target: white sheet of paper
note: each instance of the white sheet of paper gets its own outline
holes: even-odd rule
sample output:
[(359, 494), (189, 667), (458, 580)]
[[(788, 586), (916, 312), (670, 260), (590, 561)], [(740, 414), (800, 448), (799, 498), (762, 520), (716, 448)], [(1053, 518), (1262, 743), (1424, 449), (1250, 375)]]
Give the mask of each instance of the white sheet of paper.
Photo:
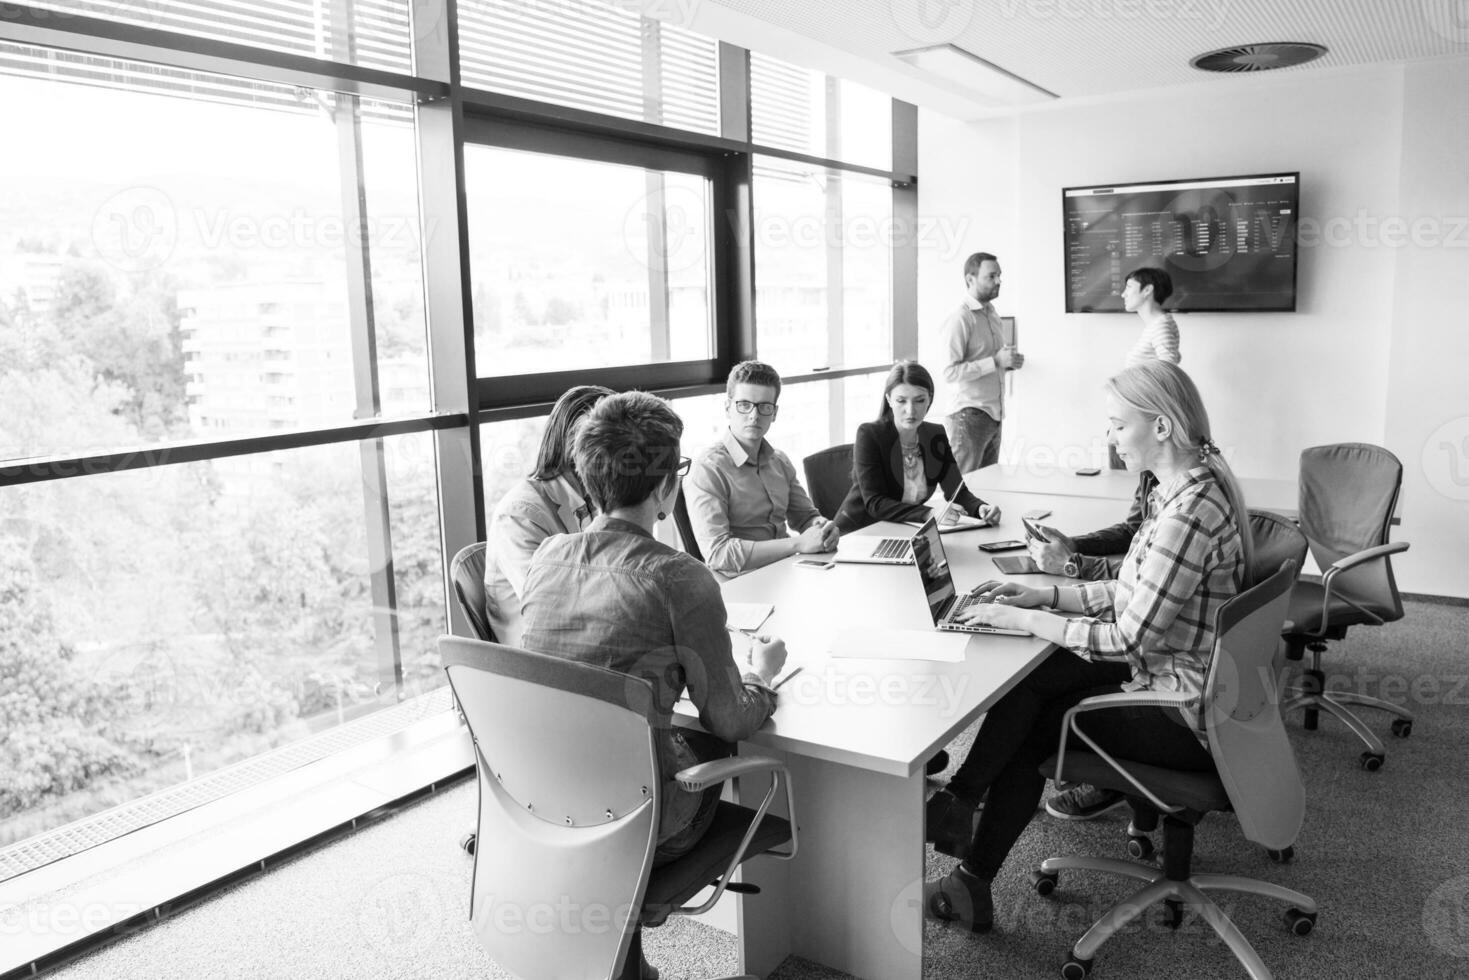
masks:
[(948, 633), (932, 630), (877, 629), (865, 627), (841, 629), (831, 639), (830, 653), (833, 658), (855, 658), (932, 661), (956, 663), (962, 661), (970, 637), (966, 634)]
[(757, 631), (773, 612), (773, 605), (768, 603), (731, 602), (726, 604), (727, 620), (727, 628), (742, 631)]

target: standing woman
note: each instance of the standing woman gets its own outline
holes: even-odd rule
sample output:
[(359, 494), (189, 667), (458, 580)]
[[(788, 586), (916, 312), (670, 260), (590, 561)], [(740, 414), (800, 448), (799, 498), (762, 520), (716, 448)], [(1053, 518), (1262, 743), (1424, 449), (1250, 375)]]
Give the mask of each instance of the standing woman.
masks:
[(836, 523), (843, 534), (878, 521), (924, 521), (932, 514), (925, 503), (941, 485), (951, 503), (971, 515), (997, 523), (1001, 510), (976, 497), (966, 488), (943, 426), (924, 421), (933, 402), (934, 384), (930, 373), (914, 360), (896, 362), (887, 377), (878, 420), (860, 425), (854, 443), (854, 483), (837, 514)]
[(580, 385), (567, 390), (557, 401), (548, 416), (533, 473), (513, 485), (498, 502), (489, 523), (485, 561), (486, 611), (496, 642), (518, 647), (521, 639), (521, 603), (526, 573), (536, 548), (550, 535), (580, 531), (591, 520), (590, 507), (572, 461), (571, 445), (574, 428), (600, 399), (614, 392), (600, 385)]
[(1142, 332), (1126, 356), (1125, 367), (1131, 367), (1148, 360), (1160, 360), (1175, 364), (1180, 362), (1179, 329), (1171, 314), (1162, 308), (1162, 304), (1172, 295), (1173, 285), (1167, 272), (1159, 268), (1144, 267), (1135, 270), (1127, 276), (1122, 298), (1125, 309), (1138, 315), (1142, 325)]

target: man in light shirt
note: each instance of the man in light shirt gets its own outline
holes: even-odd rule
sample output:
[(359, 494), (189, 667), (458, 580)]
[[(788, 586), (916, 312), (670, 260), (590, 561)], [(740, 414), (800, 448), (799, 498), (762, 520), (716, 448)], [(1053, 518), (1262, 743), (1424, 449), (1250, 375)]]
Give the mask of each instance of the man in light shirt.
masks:
[(1005, 372), (1022, 368), (1025, 357), (1006, 344), (1001, 322), (991, 303), (1001, 290), (1001, 268), (995, 255), (979, 251), (969, 256), (964, 267), (965, 296), (962, 305), (943, 322), (941, 337), (944, 381), (950, 386), (947, 393), (949, 412), (944, 421), (951, 445), (962, 474), (998, 461), (1004, 412), (1003, 385)]
[[(791, 460), (764, 438), (776, 418), (782, 380), (772, 367), (756, 360), (738, 363), (728, 376), (725, 406), (729, 427), (721, 440), (697, 455), (683, 486), (695, 537), (710, 569), (730, 577), (763, 566), (795, 553), (815, 553), (835, 550), (839, 534), (836, 524), (822, 517), (801, 484)], [(798, 535), (789, 537), (787, 526)]]

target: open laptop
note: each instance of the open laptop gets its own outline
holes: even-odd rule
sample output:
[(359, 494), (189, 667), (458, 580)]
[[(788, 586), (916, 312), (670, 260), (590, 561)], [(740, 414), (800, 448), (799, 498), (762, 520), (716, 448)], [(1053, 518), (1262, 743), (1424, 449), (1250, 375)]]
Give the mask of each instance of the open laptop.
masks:
[(866, 535), (843, 536), (838, 539), (838, 548), (833, 560), (838, 562), (898, 565), (910, 564), (914, 561), (910, 537), (881, 537)]
[(968, 593), (956, 594), (936, 520), (929, 518), (911, 540), (911, 546), (918, 573), (925, 592), (934, 627), (939, 630), (972, 633), (987, 633), (1018, 636), (1030, 636), (1027, 631), (1002, 628), (977, 624), (965, 624), (954, 622), (954, 617), (972, 604), (991, 601)]

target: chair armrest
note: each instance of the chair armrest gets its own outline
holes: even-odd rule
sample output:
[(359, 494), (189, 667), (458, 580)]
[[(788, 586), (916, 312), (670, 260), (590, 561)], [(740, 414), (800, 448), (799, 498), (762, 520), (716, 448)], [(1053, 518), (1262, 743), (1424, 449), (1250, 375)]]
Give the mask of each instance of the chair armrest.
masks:
[(784, 769), (783, 764), (774, 759), (758, 756), (736, 756), (700, 763), (677, 772), (675, 778), (683, 789), (690, 792), (699, 792), (711, 786), (748, 774)]
[(774, 850), (763, 852), (773, 857), (788, 861), (795, 857), (798, 849), (798, 828), (795, 804), (789, 771), (784, 763), (769, 757), (754, 755), (718, 759), (688, 767), (675, 774), (675, 778), (683, 789), (697, 792), (740, 776), (769, 772), (771, 776), (770, 786), (751, 821), (727, 868), (720, 876), (711, 896), (699, 906), (685, 906), (672, 910), (671, 915), (700, 915), (719, 901), (736, 869), (744, 859), (750, 843), (782, 785), (785, 789), (788, 820), (790, 827), (790, 848), (784, 851)]
[[(1410, 548), (1410, 542), (1399, 541), (1386, 543), (1354, 553), (1335, 562), (1325, 570), (1322, 577), (1323, 595), (1320, 616), (1320, 626), (1316, 632), (1308, 635), (1323, 636), (1327, 628), (1329, 608), (1332, 596), (1332, 583), (1339, 574), (1350, 569), (1374, 560), (1385, 559), (1392, 554), (1404, 552)], [(1350, 598), (1342, 595), (1340, 599), (1359, 611), (1377, 625), (1382, 625), (1383, 620)]]
[(1145, 787), (1122, 765), (1077, 726), (1076, 719), (1079, 714), (1109, 708), (1140, 706), (1176, 707), (1182, 709), (1197, 706), (1198, 697), (1180, 692), (1137, 691), (1094, 696), (1084, 699), (1067, 711), (1063, 719), (1060, 733), (1055, 780), (1061, 782), (1064, 768), (1068, 729), (1088, 745), (1094, 753), (1116, 771), (1161, 813), (1176, 813), (1184, 808), (1172, 806), (1161, 800)]

